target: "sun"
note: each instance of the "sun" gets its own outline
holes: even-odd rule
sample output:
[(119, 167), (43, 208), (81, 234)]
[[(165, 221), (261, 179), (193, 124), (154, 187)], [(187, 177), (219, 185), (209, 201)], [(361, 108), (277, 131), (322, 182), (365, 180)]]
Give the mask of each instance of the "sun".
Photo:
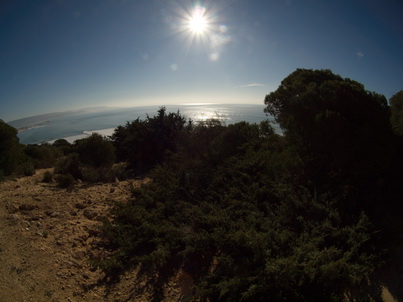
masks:
[(204, 16), (194, 16), (190, 19), (189, 23), (189, 27), (192, 32), (197, 33), (202, 33), (206, 30), (207, 24), (206, 20), (202, 17)]
[(208, 19), (205, 13), (205, 8), (199, 5), (197, 5), (192, 12), (187, 21), (187, 26), (189, 31), (190, 30), (193, 34), (197, 35), (196, 34), (200, 35), (205, 33), (208, 29)]

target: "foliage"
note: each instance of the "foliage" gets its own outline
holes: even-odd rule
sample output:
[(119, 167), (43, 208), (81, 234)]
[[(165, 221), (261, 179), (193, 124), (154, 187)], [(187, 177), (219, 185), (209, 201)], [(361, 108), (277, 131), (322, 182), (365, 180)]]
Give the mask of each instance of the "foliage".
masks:
[(36, 169), (40, 169), (53, 167), (57, 159), (63, 156), (59, 149), (52, 145), (46, 143), (39, 145), (28, 145), (23, 147), (24, 154), (28, 156), (32, 160), (33, 164)]
[(18, 141), (17, 134), (17, 130), (11, 126), (0, 120), (0, 170), (3, 170), (4, 175), (9, 175), (17, 170), (21, 163), (22, 159), (22, 154), (20, 146)]
[(394, 129), (395, 133), (399, 135), (403, 135), (403, 89), (395, 94), (390, 98), (391, 117), (391, 121), (392, 127)]
[(25, 161), (22, 165), (23, 174), (26, 176), (31, 176), (35, 174), (35, 168), (34, 164), (30, 161)]
[(97, 168), (103, 168), (110, 169), (115, 161), (115, 153), (114, 148), (112, 144), (109, 139), (104, 137), (97, 133), (93, 133), (92, 135), (87, 138), (75, 141), (74, 146), (76, 150), (79, 155), (79, 160), (83, 165), (92, 167)]
[[(55, 166), (55, 174), (69, 174), (75, 178), (92, 182), (105, 181), (113, 181), (115, 177), (112, 167), (115, 160), (115, 151), (111, 142), (106, 138), (98, 134), (93, 134), (87, 138), (76, 141), (66, 156), (63, 157), (58, 160)], [(61, 142), (62, 146), (65, 143)]]
[[(389, 109), (385, 98), (377, 93), (366, 91), (363, 85), (350, 79), (344, 79), (328, 70), (312, 70), (298, 69), (282, 81), (278, 89), (265, 97), (266, 111), (274, 116), (276, 120), (285, 131), (285, 136), (297, 149), (299, 155), (304, 163), (304, 170), (310, 183), (311, 190), (315, 190), (319, 193), (331, 192), (336, 195), (344, 194), (345, 211), (353, 209), (359, 213), (362, 209), (377, 211), (372, 206), (381, 200), (373, 200), (373, 197), (382, 195), (386, 188), (379, 185), (390, 177), (396, 152), (389, 120)], [(368, 192), (369, 186), (374, 191)]]
[(53, 181), (54, 177), (53, 173), (49, 171), (46, 171), (44, 174), (42, 181), (46, 183), (49, 183)]
[(114, 181), (114, 176), (112, 170), (112, 166), (115, 161), (115, 151), (113, 145), (109, 139), (98, 134), (95, 133), (88, 137), (75, 142), (72, 148), (76, 153), (70, 153), (67, 158), (72, 157), (73, 160), (70, 167), (65, 170), (70, 173), (75, 177), (91, 182), (106, 181)]
[(167, 114), (165, 107), (161, 107), (158, 111), (158, 115), (153, 117), (147, 116), (146, 120), (137, 119), (123, 126), (118, 126), (111, 138), (116, 149), (118, 160), (127, 162), (130, 168), (139, 173), (146, 171), (155, 165), (162, 162), (169, 152), (175, 152), (177, 148), (177, 142), (181, 133), (185, 129), (186, 119), (179, 112)]
[(78, 179), (82, 178), (82, 175), (79, 166), (79, 155), (76, 153), (70, 153), (70, 154), (66, 156), (59, 159), (56, 163), (54, 172), (57, 174), (69, 174), (75, 178)]
[(70, 189), (73, 187), (75, 180), (75, 178), (70, 174), (60, 174), (55, 177), (55, 179), (56, 181), (61, 188), (65, 188)]
[(152, 181), (133, 191), (132, 199), (116, 204), (111, 209), (113, 219), (104, 221), (102, 232), (108, 257), (93, 260), (111, 279), (125, 271), (137, 266), (148, 278), (150, 288), (155, 289), (154, 300), (162, 300), (161, 285), (182, 270), (196, 281), (193, 297), (196, 301), (333, 301), (356, 301), (379, 300), (380, 282), (377, 274), (385, 258), (385, 252), (394, 242), (401, 205), (403, 166), (401, 137), (394, 135), (390, 122), (390, 111), (396, 110), (399, 102), (391, 101), (393, 108), (388, 108), (385, 97), (365, 90), (362, 84), (336, 75), (328, 70), (312, 70), (298, 69), (283, 80), (279, 88), (265, 97), (266, 112), (272, 114), (284, 131), (284, 135), (277, 135), (267, 121), (258, 125), (243, 122), (227, 126), (215, 118), (195, 125), (177, 113), (166, 113), (163, 106), (156, 116), (131, 122), (117, 128), (112, 138), (118, 159), (127, 162), (129, 168), (138, 173), (148, 171)]
[(52, 145), (57, 148), (65, 155), (66, 155), (71, 152), (72, 148), (72, 145), (65, 139), (57, 139)]
[(359, 300), (380, 262), (374, 243), (373, 228), (364, 212), (352, 218), (339, 210), (340, 196), (312, 193), (304, 184), (304, 167), (295, 147), (286, 138), (274, 134), (266, 122), (259, 125), (240, 123), (226, 127), (219, 123), (209, 126), (202, 124), (194, 127), (186, 137), (182, 137), (180, 151), (172, 155), (151, 171), (151, 183), (133, 191), (133, 200), (115, 205), (112, 211), (114, 221), (104, 223), (103, 232), (113, 256), (96, 263), (111, 276), (139, 264), (144, 272), (161, 276), (150, 285), (157, 288), (158, 279), (170, 277), (181, 268), (194, 277), (197, 285), (194, 295), (197, 299), (216, 301), (262, 301), (269, 297), (273, 300), (342, 300), (346, 293)]

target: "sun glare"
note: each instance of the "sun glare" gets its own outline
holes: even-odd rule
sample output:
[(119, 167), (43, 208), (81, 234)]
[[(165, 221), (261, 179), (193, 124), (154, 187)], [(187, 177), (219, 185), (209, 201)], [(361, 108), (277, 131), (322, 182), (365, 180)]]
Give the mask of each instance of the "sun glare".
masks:
[(205, 15), (205, 8), (200, 6), (196, 6), (191, 16), (190, 17), (188, 26), (191, 31), (196, 34), (201, 34), (205, 32), (207, 28), (208, 22), (207, 24), (207, 19)]
[(182, 35), (186, 40), (184, 48), (186, 52), (189, 52), (192, 45), (198, 46), (202, 45), (207, 52), (210, 61), (215, 62), (219, 60), (224, 48), (231, 40), (227, 26), (221, 22), (218, 13), (221, 9), (217, 7), (207, 7), (200, 5), (196, 5), (191, 7), (185, 8), (176, 5), (176, 13), (180, 16), (178, 22), (171, 25), (174, 30), (182, 34)]

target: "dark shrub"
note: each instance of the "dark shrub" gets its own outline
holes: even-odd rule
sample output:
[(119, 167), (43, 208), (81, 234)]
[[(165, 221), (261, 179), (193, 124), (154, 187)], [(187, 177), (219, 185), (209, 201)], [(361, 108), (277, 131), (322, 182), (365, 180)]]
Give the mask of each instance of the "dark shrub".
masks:
[(66, 174), (68, 173), (78, 179), (82, 177), (79, 166), (79, 155), (76, 153), (70, 153), (70, 154), (63, 158), (58, 161), (55, 166), (55, 171), (53, 171), (57, 174)]
[(73, 176), (70, 174), (61, 174), (56, 176), (56, 180), (58, 184), (61, 188), (72, 188), (74, 184), (75, 180)]
[(66, 155), (72, 151), (72, 146), (67, 140), (63, 139), (58, 139), (51, 145), (55, 147), (59, 150), (59, 151), (65, 155)]
[(17, 170), (21, 162), (22, 154), (17, 135), (17, 130), (4, 122), (0, 120), (0, 169), (4, 171), (4, 175), (9, 175)]
[(127, 161), (129, 168), (141, 173), (146, 171), (163, 161), (170, 152), (177, 152), (178, 140), (186, 128), (186, 118), (178, 112), (166, 114), (166, 107), (161, 107), (158, 111), (158, 115), (153, 117), (147, 116), (146, 120), (137, 119), (123, 126), (118, 126), (111, 138), (116, 149), (117, 156), (120, 161)]
[(98, 168), (106, 168), (110, 169), (115, 161), (115, 153), (114, 148), (111, 142), (106, 138), (94, 132), (90, 137), (76, 141), (75, 143), (76, 149), (79, 155), (79, 160), (84, 166), (88, 166)]
[(35, 168), (37, 169), (48, 168), (52, 167), (58, 158), (62, 156), (62, 152), (57, 148), (51, 145), (46, 143), (47, 144), (35, 145), (29, 145), (25, 146), (24, 150), (23, 150), (25, 154), (31, 158)]
[(49, 183), (53, 181), (54, 176), (52, 172), (48, 171), (47, 170), (44, 174), (42, 181), (46, 183)]
[(23, 175), (24, 174), (26, 176), (31, 176), (35, 174), (35, 169), (34, 165), (31, 161), (27, 161), (22, 164)]

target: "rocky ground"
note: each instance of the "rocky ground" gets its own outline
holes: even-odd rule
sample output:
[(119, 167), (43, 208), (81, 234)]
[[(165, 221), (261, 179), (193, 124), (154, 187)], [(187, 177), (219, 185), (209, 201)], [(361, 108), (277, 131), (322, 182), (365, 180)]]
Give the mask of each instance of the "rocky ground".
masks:
[[(99, 245), (99, 218), (108, 214), (108, 209), (115, 201), (125, 201), (130, 195), (130, 186), (140, 186), (144, 180), (133, 180), (111, 183), (90, 185), (83, 183), (76, 184), (72, 191), (58, 188), (56, 183), (42, 183), (43, 175), (46, 170), (40, 170), (33, 176), (13, 179), (0, 183), (0, 302), (25, 301), (148, 301), (147, 290), (144, 290), (146, 283), (136, 276), (136, 272), (127, 273), (116, 286), (110, 287), (101, 281), (103, 277), (102, 271), (91, 268), (89, 260), (96, 253), (102, 253), (102, 249)], [(178, 301), (183, 293), (182, 279), (166, 287), (167, 300)]]

